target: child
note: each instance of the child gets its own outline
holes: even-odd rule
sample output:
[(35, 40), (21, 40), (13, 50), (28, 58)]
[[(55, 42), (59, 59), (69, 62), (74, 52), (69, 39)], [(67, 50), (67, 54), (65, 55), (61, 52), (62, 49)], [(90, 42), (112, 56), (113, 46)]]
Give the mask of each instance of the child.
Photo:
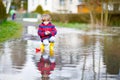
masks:
[(16, 16), (16, 12), (13, 8), (10, 12), (10, 13), (12, 20), (15, 20)]
[(16, 14), (15, 12), (12, 16), (12, 20), (15, 20), (16, 16)]
[[(41, 17), (42, 22), (39, 26), (38, 31), (38, 35), (40, 36), (42, 44), (41, 43), (40, 50), (42, 54), (44, 51), (43, 58), (47, 59), (48, 57), (50, 54), (51, 59), (50, 57), (51, 60), (54, 55), (54, 53), (53, 49), (55, 40), (55, 36), (57, 32), (56, 28), (55, 27), (51, 22), (51, 18), (50, 15), (46, 14), (42, 15), (42, 19)], [(49, 54), (48, 56), (48, 52)]]

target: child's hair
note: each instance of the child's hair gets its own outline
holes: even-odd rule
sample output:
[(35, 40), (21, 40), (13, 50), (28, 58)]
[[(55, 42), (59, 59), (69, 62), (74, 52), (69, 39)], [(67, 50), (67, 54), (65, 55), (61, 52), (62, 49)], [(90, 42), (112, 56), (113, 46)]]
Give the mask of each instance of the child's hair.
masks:
[(42, 21), (51, 21), (51, 16), (48, 14), (43, 14), (41, 18)]

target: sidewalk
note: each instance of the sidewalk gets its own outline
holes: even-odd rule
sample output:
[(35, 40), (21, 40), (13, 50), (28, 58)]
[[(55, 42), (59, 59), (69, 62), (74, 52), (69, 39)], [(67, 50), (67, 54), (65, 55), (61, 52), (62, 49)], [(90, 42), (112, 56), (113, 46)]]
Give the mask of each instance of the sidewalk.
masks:
[[(34, 30), (38, 28), (36, 27), (38, 27), (40, 23), (39, 22), (31, 21), (34, 19), (30, 19), (27, 21), (21, 20), (17, 20), (17, 18), (15, 21), (23, 25), (23, 30), (22, 39), (27, 40), (38, 40), (36, 41), (40, 40), (39, 36), (37, 35), (31, 34), (36, 31)], [(29, 31), (32, 33), (28, 33), (28, 29)], [(29, 28), (32, 28), (30, 31)], [(34, 34), (37, 34), (37, 30), (36, 33)]]
[(17, 22), (23, 24), (23, 26), (26, 26), (24, 27), (29, 26), (38, 26), (40, 23), (36, 21), (34, 21), (34, 20), (30, 18), (27, 20), (22, 19), (24, 20), (14, 20)]

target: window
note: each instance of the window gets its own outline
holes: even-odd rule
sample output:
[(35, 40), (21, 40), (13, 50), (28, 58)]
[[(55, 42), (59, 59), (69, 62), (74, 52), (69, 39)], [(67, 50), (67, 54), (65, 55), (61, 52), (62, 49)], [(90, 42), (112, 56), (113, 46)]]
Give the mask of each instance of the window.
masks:
[(59, 0), (60, 6), (66, 5), (65, 4), (65, 0)]
[(34, 0), (32, 0), (32, 5), (34, 5)]
[(70, 0), (70, 4), (72, 4), (72, 1), (74, 0)]
[(47, 5), (47, 0), (45, 0), (45, 5)]
[(78, 2), (82, 2), (84, 0), (78, 0)]

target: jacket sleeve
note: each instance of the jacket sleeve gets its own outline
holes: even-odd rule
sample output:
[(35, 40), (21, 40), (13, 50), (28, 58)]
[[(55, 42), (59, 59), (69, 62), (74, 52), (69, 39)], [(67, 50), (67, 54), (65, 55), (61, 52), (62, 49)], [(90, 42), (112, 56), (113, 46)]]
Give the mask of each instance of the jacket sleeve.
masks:
[(56, 30), (55, 26), (53, 26), (51, 31), (51, 35), (54, 36), (57, 34), (57, 30)]
[(38, 34), (40, 37), (44, 37), (45, 36), (45, 32), (41, 26), (39, 26), (38, 30)]

